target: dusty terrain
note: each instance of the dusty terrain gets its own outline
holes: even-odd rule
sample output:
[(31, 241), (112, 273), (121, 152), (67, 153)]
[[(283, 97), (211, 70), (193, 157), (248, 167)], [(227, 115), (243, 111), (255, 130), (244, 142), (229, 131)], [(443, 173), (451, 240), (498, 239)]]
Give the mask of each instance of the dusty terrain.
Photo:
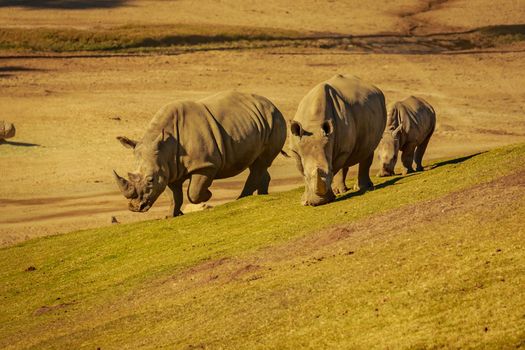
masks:
[(470, 0), (408, 0), (396, 1), (380, 0), (372, 1), (348, 0), (343, 2), (306, 0), (291, 3), (281, 0), (255, 1), (226, 0), (222, 1), (206, 0), (196, 2), (192, 0), (173, 1), (151, 0), (97, 0), (93, 1), (81, 0), (43, 0), (35, 1), (1, 0), (0, 5), (0, 23), (6, 27), (49, 27), (80, 28), (109, 27), (132, 24), (148, 25), (185, 24), (212, 25), (234, 25), (289, 29), (305, 32), (361, 34), (394, 33), (403, 33), (415, 23), (429, 32), (438, 32), (446, 29), (465, 30), (490, 25), (523, 23), (523, 0), (510, 0), (502, 2), (496, 2), (489, 0), (475, 0), (475, 4)]
[[(165, 193), (148, 214), (128, 213), (125, 199), (119, 194), (111, 176), (112, 168), (123, 174), (134, 169), (132, 155), (114, 139), (118, 134), (138, 138), (151, 117), (162, 105), (177, 99), (197, 99), (221, 90), (234, 89), (258, 93), (271, 99), (288, 118), (292, 118), (298, 102), (311, 87), (337, 73), (355, 74), (375, 84), (383, 90), (389, 103), (413, 93), (427, 99), (437, 110), (438, 126), (427, 152), (426, 160), (473, 153), (525, 140), (525, 88), (525, 56), (523, 45), (517, 44), (489, 50), (443, 54), (364, 54), (335, 49), (285, 47), (248, 50), (214, 50), (173, 55), (47, 54), (0, 54), (0, 118), (16, 123), (18, 135), (9, 142), (0, 145), (0, 245), (7, 245), (34, 237), (110, 224), (111, 215), (123, 222), (160, 218), (167, 214), (169, 197)], [(0, 24), (6, 27), (93, 27), (135, 24), (227, 24), (290, 29), (310, 33), (368, 34), (387, 33), (426, 33), (460, 31), (489, 25), (525, 23), (524, 1), (510, 1), (498, 6), (489, 1), (479, 0), (473, 8), (470, 1), (405, 1), (403, 6), (394, 6), (387, 0), (364, 5), (362, 1), (351, 1), (337, 10), (337, 14), (323, 2), (305, 1), (291, 9), (283, 1), (271, 0), (262, 7), (256, 2), (199, 2), (207, 11), (190, 11), (192, 1), (109, 1), (95, 7), (72, 1), (40, 2), (39, 6), (11, 7), (17, 1), (0, 1)], [(292, 161), (279, 156), (271, 169), (272, 179), (270, 191), (279, 191), (299, 186), (301, 181)], [(213, 187), (212, 205), (234, 199), (242, 188), (243, 176), (216, 182)]]

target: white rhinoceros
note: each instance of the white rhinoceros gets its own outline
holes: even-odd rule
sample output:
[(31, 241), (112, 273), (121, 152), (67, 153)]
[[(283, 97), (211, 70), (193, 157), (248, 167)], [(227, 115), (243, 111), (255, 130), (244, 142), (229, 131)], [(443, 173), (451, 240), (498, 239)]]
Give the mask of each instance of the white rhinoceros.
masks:
[(369, 169), (372, 163), (374, 151), (380, 140), (386, 124), (386, 113), (385, 100), (382, 92), (374, 86), (366, 83), (356, 77), (337, 75), (315, 87), (301, 100), (296, 114), (290, 125), (292, 135), (290, 141), (292, 152), (297, 161), (297, 165), (305, 180), (305, 190), (302, 201), (304, 205), (320, 205), (332, 201), (335, 197), (334, 192), (341, 193), (346, 191), (345, 180), (348, 169), (351, 165), (359, 164), (357, 187), (361, 190), (373, 189), (373, 184), (369, 175)]
[(118, 186), (125, 197), (129, 199), (129, 207), (130, 211), (145, 212), (150, 208), (167, 186), (173, 193), (173, 205), (170, 215), (177, 216), (182, 214), (180, 209), (183, 201), (182, 185), (185, 180), (190, 179), (187, 195), (190, 202), (196, 204), (208, 201), (212, 195), (209, 188), (214, 179), (233, 177), (249, 167), (250, 171), (240, 197), (251, 195), (255, 190), (260, 194), (267, 194), (270, 177), (267, 169), (281, 151), (286, 139), (286, 123), (280, 111), (266, 98), (251, 94), (230, 91), (220, 93), (198, 101), (182, 101), (169, 104), (160, 109), (150, 123), (141, 141), (134, 141), (124, 137), (118, 137), (119, 141), (125, 146), (133, 149), (139, 164), (137, 171), (129, 174), (129, 181), (114, 172)]
[(415, 162), (417, 171), (423, 171), (422, 159), (430, 139), (434, 131), (436, 124), (436, 115), (432, 106), (427, 102), (421, 98), (411, 96), (403, 100), (395, 103), (392, 108), (388, 116), (386, 129), (384, 133), (378, 148), (378, 155), (380, 163), (380, 168), (378, 176), (389, 176), (394, 174), (394, 169), (397, 159), (398, 152), (401, 151), (401, 158), (404, 169), (404, 174), (413, 172), (412, 163)]

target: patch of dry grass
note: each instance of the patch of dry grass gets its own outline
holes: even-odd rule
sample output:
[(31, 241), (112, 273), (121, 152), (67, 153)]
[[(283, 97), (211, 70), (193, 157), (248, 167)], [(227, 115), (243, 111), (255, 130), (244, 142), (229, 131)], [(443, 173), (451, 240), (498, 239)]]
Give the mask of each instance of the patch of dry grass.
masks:
[(525, 40), (524, 25), (506, 25), (485, 27), (463, 33), (414, 36), (396, 35), (348, 36), (299, 33), (295, 31), (265, 28), (217, 25), (211, 26), (201, 26), (188, 24), (180, 25), (134, 26), (130, 25), (107, 29), (95, 29), (11, 28), (0, 28), (0, 50), (8, 50), (20, 52), (64, 52), (87, 51), (134, 52), (234, 49), (250, 49), (264, 47), (310, 47), (384, 53), (435, 53), (474, 49), (492, 48), (497, 46)]
[(68, 29), (36, 28), (29, 29), (21, 28), (0, 28), (0, 49), (13, 49), (18, 50), (67, 52), (76, 51), (93, 51), (126, 50), (145, 48), (152, 48), (176, 46), (211, 44), (221, 44), (239, 41), (265, 41), (296, 37), (300, 36), (297, 32), (284, 30), (234, 26), (202, 26), (186, 24), (182, 25), (136, 26), (122, 26), (117, 28), (92, 30)]

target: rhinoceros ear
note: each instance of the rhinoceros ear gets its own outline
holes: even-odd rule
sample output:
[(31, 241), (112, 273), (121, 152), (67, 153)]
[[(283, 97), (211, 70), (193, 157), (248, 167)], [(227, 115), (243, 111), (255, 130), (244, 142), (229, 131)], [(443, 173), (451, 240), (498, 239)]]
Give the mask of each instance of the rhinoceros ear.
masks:
[(134, 149), (136, 146), (138, 142), (130, 139), (124, 136), (118, 136), (117, 139), (124, 147)]
[(295, 121), (291, 121), (291, 125), (290, 127), (291, 133), (295, 136), (302, 137), (304, 133), (304, 131), (300, 123)]

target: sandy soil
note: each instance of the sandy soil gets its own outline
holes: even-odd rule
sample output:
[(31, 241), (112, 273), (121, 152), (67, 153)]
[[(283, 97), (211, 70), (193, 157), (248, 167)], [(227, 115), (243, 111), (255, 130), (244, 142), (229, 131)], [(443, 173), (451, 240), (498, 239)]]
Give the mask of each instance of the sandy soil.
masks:
[(0, 2), (0, 23), (5, 27), (63, 27), (88, 28), (130, 25), (195, 24), (204, 25), (236, 25), (288, 29), (304, 32), (339, 33), (344, 34), (372, 34), (386, 32), (403, 33), (415, 25), (421, 30), (428, 32), (435, 32), (454, 29), (465, 30), (489, 25), (512, 24), (523, 24), (525, 3), (521, 0), (495, 1), (489, 0), (412, 0), (394, 1), (384, 0), (364, 1), (360, 0), (330, 1), (303, 0), (294, 2), (279, 0), (268, 0), (263, 2), (254, 0), (202, 0), (197, 2), (192, 0), (166, 1), (158, 0), (100, 0), (96, 1), (76, 0), (30, 0), (26, 1), (7, 0)]
[(464, 30), (492, 25), (524, 24), (525, 0), (519, 0), (499, 1), (485, 0), (435, 0), (430, 2), (429, 11), (423, 11), (412, 17), (424, 26), (428, 22), (428, 29), (437, 27), (450, 28), (455, 28), (458, 30)]
[[(174, 1), (144, 0), (136, 1), (108, 0), (104, 2), (105, 7), (100, 7), (100, 1), (54, 1), (62, 6), (45, 6), (51, 1), (25, 1), (28, 5), (21, 7), (7, 7), (0, 11), (0, 22), (3, 26), (22, 27), (58, 27), (92, 28), (136, 24), (154, 25), (171, 24), (235, 25), (290, 29), (299, 31), (365, 34), (395, 30), (404, 22), (396, 15), (400, 11), (416, 11), (420, 5), (418, 0), (404, 0), (403, 6), (395, 5), (390, 1), (384, 0), (364, 2), (360, 0), (354, 0), (339, 2), (309, 0), (293, 2), (278, 0), (257, 1), (253, 0), (244, 1), (234, 0), (217, 1), (213, 0), (194, 1), (190, 0)], [(62, 10), (70, 4), (72, 9)], [(374, 15), (374, 20), (370, 20), (370, 15)]]
[[(113, 215), (122, 223), (165, 217), (170, 199), (164, 193), (152, 210), (144, 215), (126, 211), (126, 201), (118, 192), (111, 173), (112, 168), (123, 174), (133, 170), (132, 154), (114, 139), (120, 134), (138, 139), (151, 117), (163, 105), (176, 99), (197, 99), (225, 89), (234, 89), (261, 94), (271, 99), (288, 118), (292, 118), (298, 102), (311, 87), (337, 73), (355, 74), (375, 84), (383, 90), (390, 103), (411, 94), (422, 96), (435, 106), (438, 117), (438, 127), (427, 152), (426, 160), (476, 152), (506, 144), (525, 141), (524, 99), (525, 55), (520, 51), (440, 55), (358, 54), (335, 50), (282, 48), (251, 50), (213, 51), (171, 55), (96, 57), (70, 57), (58, 55), (34, 57), (0, 57), (0, 118), (15, 122), (18, 134), (11, 142), (0, 145), (0, 245), (7, 245), (34, 237), (80, 229), (109, 225)], [(360, 12), (359, 1), (347, 2), (363, 23), (348, 21), (342, 16), (334, 16), (317, 2), (306, 2), (293, 8), (297, 16), (275, 16), (277, 8), (284, 9), (283, 1), (269, 1), (262, 14), (257, 14), (259, 26), (318, 31), (370, 33), (381, 31), (405, 31), (416, 23), (418, 30), (464, 28), (492, 23), (523, 23), (522, 15), (503, 5), (497, 16), (488, 16), (485, 11), (494, 10), (486, 0), (465, 22), (455, 18), (466, 1), (441, 2), (429, 11), (420, 12), (426, 2), (406, 0), (406, 6), (395, 8), (378, 1), (367, 14)], [(0, 7), (0, 22), (10, 25), (72, 25), (125, 24), (127, 20), (151, 22), (152, 16), (140, 15), (141, 8), (162, 13), (177, 12), (177, 6), (189, 6), (189, 2), (141, 1), (109, 9), (67, 10)], [(224, 14), (232, 15), (234, 24), (247, 25), (246, 12), (259, 8), (256, 2), (243, 2), (244, 6), (233, 6), (227, 1), (219, 3), (209, 1), (209, 7), (223, 10), (213, 17), (210, 10), (201, 18), (186, 16), (188, 22), (225, 23)], [(301, 186), (301, 180), (292, 161), (279, 156), (271, 169), (272, 179), (270, 191), (279, 191)], [(235, 178), (218, 181), (212, 187), (212, 206), (233, 199), (240, 193), (245, 173)], [(371, 21), (370, 14), (382, 14), (391, 19)], [(177, 24), (178, 18), (166, 15), (158, 20)], [(514, 1), (512, 6), (523, 7), (522, 3)], [(420, 11), (412, 16), (408, 11)]]

